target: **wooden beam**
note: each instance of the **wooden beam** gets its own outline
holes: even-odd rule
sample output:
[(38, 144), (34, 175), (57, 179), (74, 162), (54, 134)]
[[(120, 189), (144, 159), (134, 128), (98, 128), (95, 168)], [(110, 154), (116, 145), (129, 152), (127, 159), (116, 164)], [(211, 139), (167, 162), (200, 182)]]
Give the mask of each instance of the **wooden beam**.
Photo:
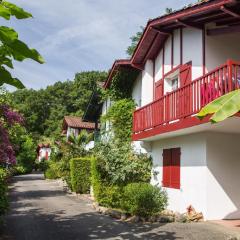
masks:
[(226, 6), (221, 6), (221, 8), (220, 8), (223, 12), (228, 14), (236, 18), (240, 18), (240, 14), (237, 13), (233, 11), (228, 8), (224, 7)]
[(151, 30), (153, 30), (158, 33), (164, 35), (171, 35), (171, 33), (162, 31), (153, 27), (150, 27)]
[(131, 66), (139, 70), (143, 71), (144, 69), (144, 67), (138, 64), (131, 63)]
[(201, 30), (204, 28), (197, 25), (190, 23), (182, 21), (183, 20), (176, 19), (175, 22), (185, 27), (196, 28), (197, 29), (201, 29)]
[(235, 25), (237, 26), (221, 27), (223, 28), (208, 29), (207, 31), (207, 35), (210, 36), (214, 36), (226, 34), (230, 34), (236, 32), (240, 32), (240, 25)]

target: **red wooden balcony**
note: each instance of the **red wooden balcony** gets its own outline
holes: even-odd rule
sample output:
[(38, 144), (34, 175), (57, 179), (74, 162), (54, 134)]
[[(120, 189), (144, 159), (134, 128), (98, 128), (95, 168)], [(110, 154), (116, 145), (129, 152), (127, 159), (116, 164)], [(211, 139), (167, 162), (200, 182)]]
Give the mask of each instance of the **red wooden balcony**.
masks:
[[(133, 134), (132, 136), (133, 140), (137, 140), (142, 139), (166, 132), (172, 131), (183, 128), (188, 126), (183, 122), (190, 119), (191, 118), (197, 120), (195, 116), (201, 109), (201, 108), (213, 100), (240, 87), (240, 62), (236, 62), (229, 60), (226, 63), (210, 72), (194, 80), (190, 83), (169, 93), (147, 105), (144, 106), (136, 110), (133, 117)], [(194, 125), (193, 121), (191, 126)]]

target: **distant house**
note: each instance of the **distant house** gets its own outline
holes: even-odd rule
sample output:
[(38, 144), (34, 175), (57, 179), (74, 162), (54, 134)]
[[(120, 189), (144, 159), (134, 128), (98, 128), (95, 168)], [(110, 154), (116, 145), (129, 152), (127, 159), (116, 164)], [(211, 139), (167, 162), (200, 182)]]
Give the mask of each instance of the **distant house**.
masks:
[[(240, 154), (239, 142), (240, 136), (240, 117), (235, 116), (217, 124), (211, 125), (208, 118), (201, 121), (195, 115), (207, 104), (218, 97), (240, 88), (240, 30), (239, 26), (240, 8), (240, 1), (224, 0), (206, 0), (185, 8), (149, 21), (131, 59), (118, 60), (114, 63), (104, 87), (109, 89), (114, 75), (119, 71), (126, 69), (137, 69), (140, 75), (135, 79), (131, 97), (136, 101), (137, 107), (133, 115), (133, 122), (132, 139), (135, 143), (140, 142), (141, 146), (148, 146), (147, 151), (153, 158), (152, 184), (161, 186), (167, 191), (169, 198), (169, 208), (175, 211), (184, 212), (187, 206), (192, 205), (197, 209), (203, 212), (205, 219), (240, 219), (240, 197), (239, 190), (240, 176), (239, 172), (240, 166), (239, 158)], [(103, 105), (102, 115), (106, 112), (111, 103), (108, 99)]]
[(82, 121), (82, 118), (73, 116), (65, 116), (63, 121), (62, 134), (67, 136), (65, 137), (68, 139), (70, 135), (78, 136), (81, 130), (85, 130), (90, 133), (94, 131), (95, 127), (95, 124), (91, 122), (86, 122)]
[(41, 161), (42, 159), (49, 160), (51, 153), (51, 149), (50, 144), (39, 144), (37, 147), (37, 157), (38, 161)]

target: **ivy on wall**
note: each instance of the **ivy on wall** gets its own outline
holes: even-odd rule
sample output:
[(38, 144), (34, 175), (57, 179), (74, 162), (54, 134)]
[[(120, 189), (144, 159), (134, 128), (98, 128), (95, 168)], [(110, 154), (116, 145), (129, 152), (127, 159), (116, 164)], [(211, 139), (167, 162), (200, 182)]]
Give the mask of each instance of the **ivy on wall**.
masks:
[(110, 122), (111, 123), (111, 127), (110, 131), (113, 131), (114, 140), (118, 142), (128, 142), (131, 140), (132, 120), (133, 112), (136, 106), (133, 100), (131, 99), (122, 99), (113, 103), (113, 104), (109, 109), (106, 115), (103, 116), (101, 120), (102, 123)]
[(107, 90), (107, 94), (110, 98), (111, 100), (116, 101), (122, 99), (131, 99), (132, 90), (134, 81), (135, 81), (139, 73), (139, 70), (132, 69), (128, 68), (121, 68), (121, 69), (117, 71), (112, 80), (110, 88)]

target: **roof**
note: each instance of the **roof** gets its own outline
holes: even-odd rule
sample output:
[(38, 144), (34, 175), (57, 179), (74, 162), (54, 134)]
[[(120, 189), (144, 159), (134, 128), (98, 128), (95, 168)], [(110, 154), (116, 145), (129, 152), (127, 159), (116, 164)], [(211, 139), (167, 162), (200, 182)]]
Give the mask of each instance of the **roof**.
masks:
[(90, 122), (86, 122), (82, 121), (82, 118), (73, 116), (65, 116), (64, 119), (64, 125), (66, 125), (73, 128), (90, 129), (94, 129), (95, 127), (95, 123)]
[[(240, 1), (236, 0), (203, 0), (203, 1), (193, 4), (171, 13), (156, 18), (152, 20), (149, 20), (145, 28), (142, 36), (131, 58), (132, 59), (124, 60), (123, 59), (115, 61), (109, 74), (104, 87), (108, 87), (114, 74), (119, 68), (127, 63), (133, 68), (139, 69), (143, 69), (147, 59), (154, 59), (157, 55), (162, 47), (163, 47), (166, 40), (172, 33), (176, 29), (188, 27), (196, 28), (204, 30), (205, 24), (210, 23), (214, 23), (217, 27), (211, 31), (216, 33), (220, 31), (221, 26), (226, 26), (240, 30)], [(208, 30), (206, 34), (210, 34)]]

